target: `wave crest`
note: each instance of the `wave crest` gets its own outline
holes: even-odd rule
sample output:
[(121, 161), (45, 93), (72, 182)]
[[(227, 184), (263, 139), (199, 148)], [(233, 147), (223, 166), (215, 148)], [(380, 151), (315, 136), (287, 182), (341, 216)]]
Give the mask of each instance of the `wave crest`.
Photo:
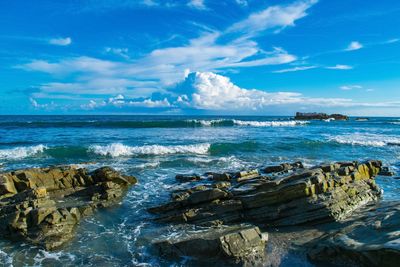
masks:
[(44, 151), (48, 147), (41, 144), (40, 145), (25, 147), (18, 147), (7, 149), (1, 149), (0, 152), (0, 159), (20, 159), (34, 156), (35, 155), (44, 152)]
[(243, 126), (262, 127), (288, 127), (300, 125), (304, 125), (310, 123), (309, 121), (300, 121), (296, 120), (286, 121), (249, 121), (233, 120), (234, 124), (236, 125)]
[(205, 143), (206, 144), (183, 145), (168, 146), (158, 145), (133, 146), (129, 146), (119, 143), (113, 143), (108, 145), (103, 146), (99, 145), (93, 145), (89, 147), (89, 151), (96, 154), (104, 156), (119, 157), (123, 156), (146, 155), (155, 155), (178, 154), (207, 154), (211, 144)]
[(399, 137), (389, 136), (370, 134), (349, 134), (345, 135), (335, 136), (328, 139), (331, 141), (341, 144), (357, 145), (362, 146), (367, 146), (380, 147), (392, 145), (393, 146), (400, 146), (400, 139)]

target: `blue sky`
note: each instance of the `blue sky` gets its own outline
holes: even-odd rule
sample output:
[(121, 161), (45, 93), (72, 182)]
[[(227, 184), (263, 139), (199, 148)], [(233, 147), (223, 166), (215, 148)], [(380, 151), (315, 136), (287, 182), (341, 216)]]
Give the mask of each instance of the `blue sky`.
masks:
[(285, 1), (263, 0), (190, 0), (170, 1), (145, 0), (141, 1), (117, 0), (25, 1), (0, 1), (0, 114), (230, 114), (291, 115), (296, 111), (314, 111), (339, 112), (354, 115), (400, 116), (400, 0), (335, 0), (289, 0)]

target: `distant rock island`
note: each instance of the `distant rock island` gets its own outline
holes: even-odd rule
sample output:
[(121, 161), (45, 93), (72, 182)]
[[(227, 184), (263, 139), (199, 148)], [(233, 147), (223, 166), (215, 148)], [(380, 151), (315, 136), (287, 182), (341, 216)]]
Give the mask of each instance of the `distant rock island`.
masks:
[(349, 118), (348, 116), (340, 114), (331, 114), (331, 115), (324, 113), (315, 113), (317, 112), (307, 113), (297, 112), (295, 118), (297, 120), (328, 120), (332, 119), (337, 120), (348, 120)]

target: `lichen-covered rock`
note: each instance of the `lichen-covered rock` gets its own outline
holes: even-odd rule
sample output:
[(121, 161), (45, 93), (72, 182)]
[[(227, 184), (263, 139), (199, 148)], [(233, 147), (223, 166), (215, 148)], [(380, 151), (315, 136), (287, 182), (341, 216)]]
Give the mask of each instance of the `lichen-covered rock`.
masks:
[(199, 263), (215, 265), (218, 262), (223, 265), (229, 264), (243, 266), (252, 266), (261, 265), (265, 258), (265, 248), (268, 237), (268, 233), (261, 233), (258, 227), (251, 226), (235, 225), (235, 226), (215, 228), (210, 228), (206, 230), (198, 231), (187, 236), (159, 241), (155, 242), (154, 245), (160, 255), (168, 257), (191, 257)]
[[(382, 165), (380, 161), (368, 161), (363, 163), (355, 162), (342, 162), (327, 164), (306, 169), (299, 163), (282, 165), (280, 167), (267, 169), (268, 175), (263, 177), (257, 170), (237, 173), (229, 185), (222, 187), (217, 187), (212, 184), (203, 184), (203, 191), (184, 190), (179, 192), (179, 198), (174, 198), (171, 202), (148, 210), (153, 213), (158, 214), (157, 221), (162, 222), (189, 223), (206, 225), (227, 223), (246, 222), (260, 223), (270, 226), (296, 225), (308, 223), (316, 224), (328, 221), (336, 221), (347, 217), (356, 209), (370, 201), (376, 200), (382, 192), (375, 183), (374, 178), (379, 172)], [(288, 169), (292, 171), (282, 173), (282, 169)]]
[(308, 254), (309, 258), (316, 263), (323, 265), (329, 263), (330, 266), (390, 266), (399, 266), (400, 252), (400, 206), (398, 202), (393, 204), (385, 204), (384, 206), (364, 211), (361, 218), (358, 216), (352, 219), (348, 222), (339, 230), (324, 236), (314, 242), (315, 244)]
[(53, 249), (62, 245), (73, 237), (74, 231), (81, 218), (92, 213), (94, 208), (108, 206), (116, 202), (123, 194), (130, 184), (136, 184), (136, 178), (123, 175), (111, 168), (105, 167), (98, 169), (91, 173), (84, 169), (71, 166), (61, 166), (63, 167), (41, 168), (29, 169), (0, 174), (0, 234), (11, 239), (23, 239), (48, 249)]

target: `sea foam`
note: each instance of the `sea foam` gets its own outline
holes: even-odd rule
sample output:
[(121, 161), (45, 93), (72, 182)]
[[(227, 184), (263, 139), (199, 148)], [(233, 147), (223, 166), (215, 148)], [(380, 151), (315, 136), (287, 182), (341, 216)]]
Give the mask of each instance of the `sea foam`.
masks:
[(40, 145), (25, 147), (18, 147), (7, 149), (0, 149), (0, 159), (21, 159), (34, 156), (35, 155), (43, 152), (47, 147), (41, 144)]
[(239, 126), (243, 126), (262, 127), (286, 127), (291, 126), (304, 125), (310, 123), (309, 121), (300, 121), (296, 120), (286, 121), (247, 121), (237, 120), (233, 120), (234, 124)]
[(211, 144), (206, 143), (202, 144), (184, 145), (167, 146), (159, 145), (132, 146), (125, 145), (120, 143), (113, 143), (105, 146), (99, 145), (93, 145), (89, 147), (89, 151), (96, 154), (104, 156), (119, 157), (123, 156), (146, 155), (155, 155), (178, 154), (207, 154)]
[(395, 146), (399, 146), (400, 144), (400, 138), (398, 137), (382, 135), (370, 134), (364, 134), (354, 133), (356, 134), (351, 134), (335, 136), (329, 138), (329, 140), (340, 144), (348, 144), (353, 145), (366, 146), (381, 147), (390, 145)]

